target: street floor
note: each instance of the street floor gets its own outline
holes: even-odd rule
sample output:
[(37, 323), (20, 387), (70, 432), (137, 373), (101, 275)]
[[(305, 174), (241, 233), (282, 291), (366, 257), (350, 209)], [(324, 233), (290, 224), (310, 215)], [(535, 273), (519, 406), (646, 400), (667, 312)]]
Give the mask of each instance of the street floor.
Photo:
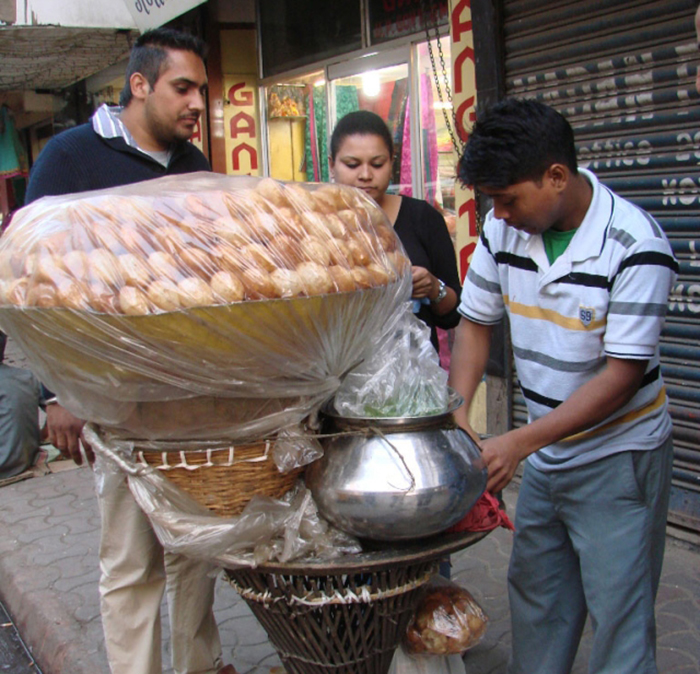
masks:
[(12, 674), (42, 674), (41, 670), (31, 655), (20, 635), (15, 625), (4, 606), (0, 602), (0, 671)]

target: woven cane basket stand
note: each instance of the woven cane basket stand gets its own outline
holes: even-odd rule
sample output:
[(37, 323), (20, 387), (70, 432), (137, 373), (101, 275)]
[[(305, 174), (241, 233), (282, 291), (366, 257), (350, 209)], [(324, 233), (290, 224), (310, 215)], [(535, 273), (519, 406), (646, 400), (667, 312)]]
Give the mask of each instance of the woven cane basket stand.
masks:
[(488, 532), (464, 533), (445, 535), (398, 547), (378, 547), (374, 550), (327, 561), (308, 561), (304, 563), (267, 564), (262, 567), (225, 570), (227, 579), (241, 595), (265, 630), (288, 674), (387, 674), (396, 649), (405, 633), (420, 596), (420, 589), (437, 570), (438, 560), (444, 555), (469, 546), (486, 536)]
[(303, 472), (303, 468), (298, 468), (282, 474), (268, 453), (270, 447), (266, 441), (227, 448), (211, 450), (169, 451), (161, 452), (136, 449), (137, 460), (159, 470), (166, 477), (200, 504), (219, 516), (228, 517), (239, 515), (253, 496), (258, 495), (279, 498), (291, 489)]

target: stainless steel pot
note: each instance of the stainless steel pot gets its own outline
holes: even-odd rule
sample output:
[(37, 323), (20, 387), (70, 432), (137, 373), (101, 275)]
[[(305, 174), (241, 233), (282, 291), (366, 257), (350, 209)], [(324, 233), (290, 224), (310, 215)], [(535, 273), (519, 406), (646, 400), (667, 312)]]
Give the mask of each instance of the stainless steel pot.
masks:
[(461, 519), (476, 502), (486, 487), (487, 471), (479, 450), (468, 434), (454, 424), (451, 413), (464, 402), (461, 398), (452, 392), (450, 407), (446, 413), (425, 417), (378, 418), (340, 417), (330, 404), (324, 411), (324, 457), (307, 467), (306, 482), (322, 515), (341, 530), (362, 538), (387, 541), (421, 538), (443, 531)]

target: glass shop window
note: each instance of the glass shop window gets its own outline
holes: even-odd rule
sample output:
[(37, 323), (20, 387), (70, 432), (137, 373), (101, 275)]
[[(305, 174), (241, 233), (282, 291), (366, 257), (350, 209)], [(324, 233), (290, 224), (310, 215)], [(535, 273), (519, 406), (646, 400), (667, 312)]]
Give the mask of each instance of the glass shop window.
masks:
[(389, 193), (412, 194), (410, 131), (410, 119), (408, 65), (402, 64), (333, 80), (332, 86), (336, 115), (334, 123), (348, 113), (357, 110), (369, 110), (376, 113), (386, 121), (392, 134), (394, 142), (395, 158), (392, 181)]
[(456, 135), (451, 97), (452, 68), (449, 36), (440, 39), (418, 45), (418, 65), (420, 88), (420, 99), (419, 103), (423, 165), (422, 175), (424, 199), (442, 212), (453, 235), (455, 226), (455, 184), (456, 168), (459, 156), (452, 137)]
[(322, 71), (270, 86), (267, 90), (267, 114), (270, 156), (270, 176), (277, 179), (307, 182), (328, 182), (327, 140), (328, 136), (326, 125), (326, 85)]

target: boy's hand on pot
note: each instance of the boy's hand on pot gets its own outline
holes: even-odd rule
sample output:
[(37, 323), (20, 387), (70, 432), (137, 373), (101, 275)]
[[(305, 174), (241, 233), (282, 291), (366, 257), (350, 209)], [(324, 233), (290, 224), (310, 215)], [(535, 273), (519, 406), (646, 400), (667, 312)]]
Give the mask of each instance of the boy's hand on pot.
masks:
[(496, 436), (483, 440), (481, 444), (483, 457), (488, 469), (488, 475), (487, 490), (492, 493), (497, 493), (506, 487), (512, 479), (522, 458), (518, 446), (510, 434)]

